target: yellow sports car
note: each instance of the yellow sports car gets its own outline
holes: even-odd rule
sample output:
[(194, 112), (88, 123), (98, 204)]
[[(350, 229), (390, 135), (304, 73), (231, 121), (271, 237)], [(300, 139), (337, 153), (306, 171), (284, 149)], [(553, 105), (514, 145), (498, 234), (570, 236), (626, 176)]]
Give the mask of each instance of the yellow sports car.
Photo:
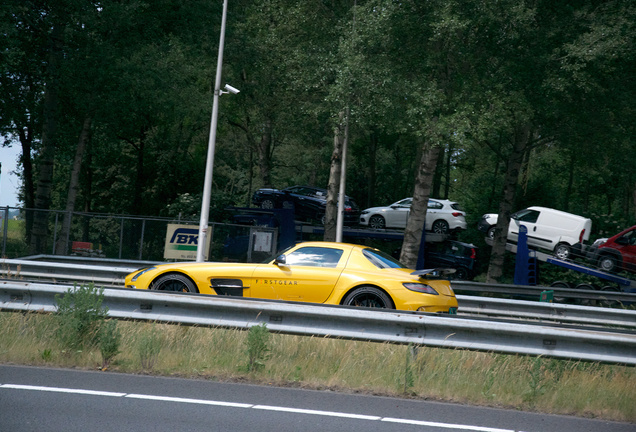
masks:
[(125, 280), (126, 288), (132, 288), (186, 292), (342, 305), (358, 306), (455, 314), (457, 310), (457, 300), (449, 282), (434, 275), (436, 270), (411, 271), (389, 255), (373, 248), (359, 245), (327, 242), (307, 242), (294, 245), (270, 262), (258, 264), (252, 263), (196, 262), (165, 264), (139, 270), (128, 275)]

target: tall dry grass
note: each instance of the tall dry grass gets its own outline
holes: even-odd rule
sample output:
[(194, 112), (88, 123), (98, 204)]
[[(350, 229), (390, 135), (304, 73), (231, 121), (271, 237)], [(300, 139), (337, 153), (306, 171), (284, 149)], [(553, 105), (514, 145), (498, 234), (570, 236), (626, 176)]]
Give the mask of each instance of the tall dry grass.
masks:
[[(109, 371), (195, 377), (225, 381), (238, 380), (266, 384), (357, 392), (424, 399), (431, 399), (591, 417), (636, 422), (636, 369), (631, 367), (477, 352), (284, 335), (272, 335), (269, 344), (269, 357), (262, 370), (248, 372), (247, 332), (243, 331), (121, 321), (118, 325), (122, 336), (121, 351), (111, 363)], [(6, 313), (0, 315), (0, 362), (33, 365), (95, 369), (100, 367), (102, 360), (98, 349), (76, 352), (64, 352), (55, 338), (56, 323), (50, 315)]]

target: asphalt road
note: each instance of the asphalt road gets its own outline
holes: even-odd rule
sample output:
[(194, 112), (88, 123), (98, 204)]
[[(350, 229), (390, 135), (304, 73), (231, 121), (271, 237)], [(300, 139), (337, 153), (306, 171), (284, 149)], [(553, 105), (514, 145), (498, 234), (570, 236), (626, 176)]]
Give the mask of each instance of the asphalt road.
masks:
[(622, 423), (435, 402), (287, 388), (281, 388), (209, 381), (122, 374), (105, 372), (55, 369), (0, 365), (0, 432), (51, 431), (101, 431), (169, 432), (194, 431), (216, 432), (235, 431), (278, 432), (351, 431), (380, 432), (441, 431), (520, 432), (636, 432), (636, 424)]

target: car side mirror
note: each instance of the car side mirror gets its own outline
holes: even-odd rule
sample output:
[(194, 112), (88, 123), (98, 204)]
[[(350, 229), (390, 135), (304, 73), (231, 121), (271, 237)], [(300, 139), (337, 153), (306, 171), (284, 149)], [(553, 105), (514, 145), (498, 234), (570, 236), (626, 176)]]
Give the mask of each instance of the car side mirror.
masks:
[(277, 256), (275, 260), (274, 259), (274, 264), (279, 265), (285, 265), (286, 263), (286, 257), (284, 254), (280, 254), (282, 255)]
[(625, 246), (629, 245), (629, 241), (627, 238), (623, 237), (620, 237), (614, 242), (620, 245)]

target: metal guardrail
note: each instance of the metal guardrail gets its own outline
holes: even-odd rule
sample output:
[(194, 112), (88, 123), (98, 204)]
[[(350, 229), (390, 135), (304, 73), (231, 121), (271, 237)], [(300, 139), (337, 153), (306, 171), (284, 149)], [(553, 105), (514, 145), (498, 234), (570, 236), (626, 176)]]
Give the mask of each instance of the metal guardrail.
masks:
[[(572, 359), (636, 366), (636, 334), (629, 332), (579, 328), (575, 329), (511, 321), (471, 318), (389, 310), (369, 310), (357, 308), (247, 299), (123, 289), (104, 289), (103, 305), (109, 308), (109, 316), (121, 319), (142, 320), (202, 326), (245, 329), (265, 323), (270, 331), (282, 333), (403, 344), (413, 344), (452, 349), (460, 349)], [(69, 286), (24, 283), (4, 281), (0, 283), (0, 311), (24, 311), (53, 312), (56, 308), (55, 296), (67, 293)]]
[(118, 267), (88, 264), (82, 264), (80, 262), (64, 262), (66, 263), (21, 259), (23, 260), (9, 259), (0, 259), (0, 274), (4, 277), (42, 279), (49, 281), (90, 283), (91, 282), (98, 284), (112, 287), (123, 286), (125, 275), (129, 274), (143, 265)]
[[(65, 256), (38, 255), (19, 260), (15, 259), (0, 259), (0, 276), (5, 277), (16, 276), (47, 280), (97, 282), (110, 284), (114, 287), (121, 286), (127, 274), (145, 266), (149, 266), (159, 263), (154, 261), (119, 260)], [(600, 300), (612, 302), (636, 303), (636, 293), (630, 293), (607, 291), (600, 292), (592, 290), (537, 286), (529, 286), (506, 284), (490, 284), (456, 280), (451, 282), (454, 290), (459, 293), (473, 292), (478, 293), (490, 293), (538, 299), (543, 290), (552, 290), (555, 297), (572, 298), (588, 300)]]
[(505, 284), (492, 284), (464, 281), (452, 281), (452, 285), (455, 292), (464, 293), (468, 292), (501, 294), (508, 296), (514, 296), (539, 299), (541, 292), (545, 290), (550, 290), (554, 292), (554, 298), (558, 297), (572, 299), (577, 299), (629, 303), (636, 303), (636, 293), (632, 293), (609, 291), (601, 291), (554, 287)]
[(459, 306), (459, 314), (464, 315), (470, 315), (505, 318), (513, 318), (529, 320), (548, 321), (563, 323), (587, 325), (610, 326), (636, 329), (636, 310), (616, 309), (531, 301), (502, 299), (475, 296), (457, 295)]
[[(20, 260), (0, 259), (0, 275), (13, 280), (35, 282), (51, 282), (67, 284), (92, 282), (101, 287), (110, 288), (122, 288), (125, 275), (139, 268), (156, 264), (156, 262), (100, 259), (80, 257), (63, 257), (42, 255)], [(620, 309), (596, 308), (529, 301), (462, 295), (458, 295), (461, 315), (482, 315), (492, 317), (509, 317), (577, 324), (617, 326), (631, 328), (636, 328), (636, 311), (627, 311)], [(605, 292), (601, 294), (597, 292), (563, 288), (559, 289), (543, 287), (453, 281), (452, 285), (456, 292), (496, 293), (521, 297), (538, 299), (541, 292), (546, 289), (553, 289), (556, 296), (571, 297), (580, 296), (590, 299), (618, 302), (629, 301), (636, 303), (636, 294)], [(50, 262), (54, 259), (60, 262)]]

